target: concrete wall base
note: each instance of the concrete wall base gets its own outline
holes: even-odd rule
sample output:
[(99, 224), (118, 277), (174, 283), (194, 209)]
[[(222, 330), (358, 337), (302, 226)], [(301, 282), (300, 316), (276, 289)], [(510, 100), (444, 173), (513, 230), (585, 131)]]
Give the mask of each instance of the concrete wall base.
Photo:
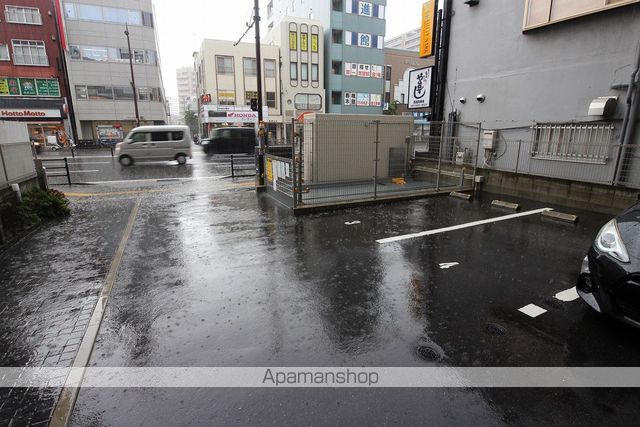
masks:
[(615, 214), (635, 203), (640, 198), (640, 190), (627, 188), (580, 182), (528, 175), (523, 175), (507, 172), (484, 169), (479, 169), (477, 174), (484, 177), (484, 182), (476, 187), (483, 191), (502, 194), (517, 197), (521, 197), (580, 209), (609, 214)]

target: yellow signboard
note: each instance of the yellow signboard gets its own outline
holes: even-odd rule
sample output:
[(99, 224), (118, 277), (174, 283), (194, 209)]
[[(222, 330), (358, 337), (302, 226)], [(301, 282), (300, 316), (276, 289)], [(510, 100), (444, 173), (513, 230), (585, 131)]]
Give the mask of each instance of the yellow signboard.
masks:
[(0, 78), (0, 95), (9, 95), (9, 89), (8, 80), (5, 78)]
[(318, 42), (319, 42), (317, 34), (312, 34), (311, 37), (311, 49), (313, 53), (318, 52)]
[(419, 56), (423, 58), (431, 56), (434, 54), (433, 48), (434, 42), (435, 25), (436, 21), (435, 16), (436, 0), (429, 0), (422, 5), (422, 20)]
[(289, 35), (290, 50), (297, 50), (297, 33), (292, 31), (291, 31)]
[(268, 158), (266, 160), (266, 169), (267, 175), (266, 177), (268, 182), (273, 182), (273, 170), (272, 159)]
[(308, 35), (305, 33), (301, 33), (300, 38), (301, 51), (307, 51), (308, 49)]

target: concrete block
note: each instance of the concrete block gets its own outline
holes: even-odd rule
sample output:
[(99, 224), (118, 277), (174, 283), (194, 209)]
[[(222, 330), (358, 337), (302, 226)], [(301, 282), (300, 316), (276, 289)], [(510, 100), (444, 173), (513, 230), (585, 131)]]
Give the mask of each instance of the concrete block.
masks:
[(493, 200), (491, 204), (492, 207), (496, 207), (500, 208), (513, 210), (517, 211), (520, 209), (520, 205), (516, 203), (514, 203), (498, 200)]
[(547, 218), (564, 222), (575, 223), (578, 221), (579, 217), (575, 215), (571, 214), (562, 213), (554, 211), (544, 211), (541, 215), (546, 218)]
[(451, 192), (450, 195), (452, 197), (461, 199), (466, 200), (468, 201), (472, 199), (472, 195), (470, 194), (458, 192), (453, 191), (455, 192)]

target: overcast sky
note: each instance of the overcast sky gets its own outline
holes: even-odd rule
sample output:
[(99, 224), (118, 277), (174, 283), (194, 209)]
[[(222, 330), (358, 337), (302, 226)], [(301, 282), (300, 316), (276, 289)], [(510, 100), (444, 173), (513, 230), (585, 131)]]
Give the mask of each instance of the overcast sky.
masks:
[[(254, 0), (154, 0), (155, 11), (164, 84), (167, 96), (176, 96), (175, 69), (184, 66), (192, 66), (192, 53), (199, 49), (202, 38), (237, 40), (246, 28), (245, 24), (251, 15)], [(387, 0), (386, 22), (387, 30), (387, 39), (420, 26), (421, 5), (425, 0)], [(254, 41), (254, 34), (251, 30), (243, 41)]]

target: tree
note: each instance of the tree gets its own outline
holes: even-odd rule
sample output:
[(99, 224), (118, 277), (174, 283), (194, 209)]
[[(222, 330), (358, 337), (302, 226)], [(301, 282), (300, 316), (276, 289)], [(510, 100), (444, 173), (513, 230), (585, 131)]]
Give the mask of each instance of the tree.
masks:
[(397, 100), (394, 100), (388, 104), (388, 109), (382, 112), (386, 115), (397, 115), (398, 113), (397, 108), (398, 110), (398, 104), (399, 104)]
[(185, 111), (184, 116), (184, 122), (186, 126), (188, 126), (193, 136), (199, 134), (199, 125), (197, 113), (193, 112), (190, 108)]

